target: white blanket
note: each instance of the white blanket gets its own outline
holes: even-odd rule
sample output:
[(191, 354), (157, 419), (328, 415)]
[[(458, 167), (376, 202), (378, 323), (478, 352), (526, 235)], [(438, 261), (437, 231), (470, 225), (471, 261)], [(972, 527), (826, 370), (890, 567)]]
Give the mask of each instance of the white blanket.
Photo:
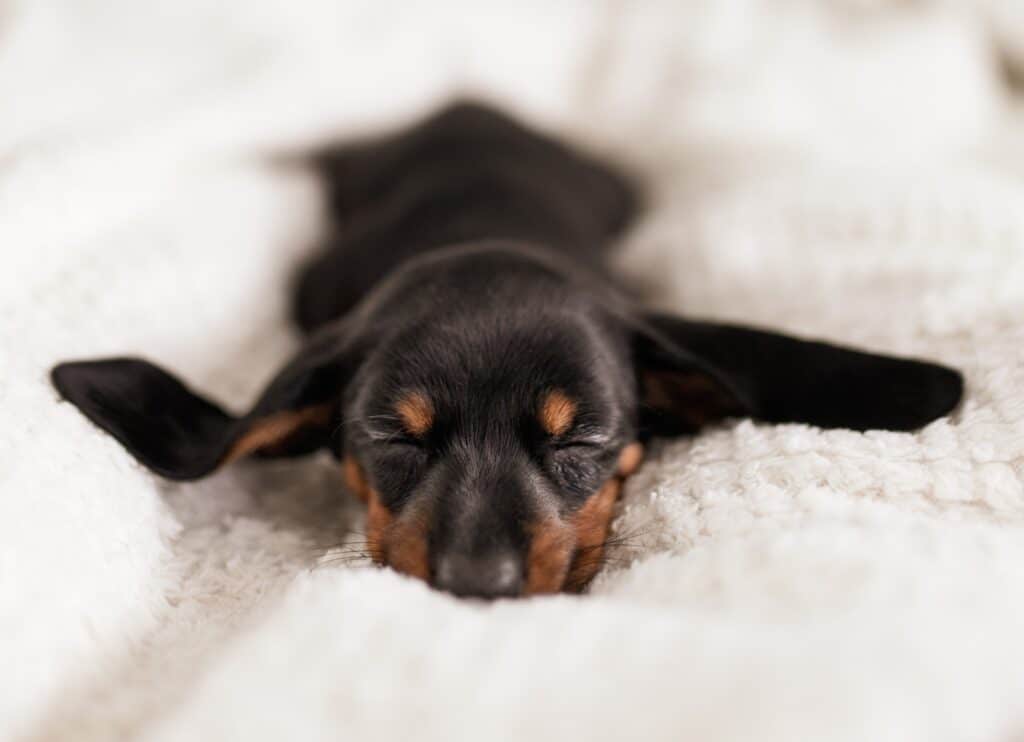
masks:
[[(38, 740), (376, 740), (1012, 740), (1024, 735), (1024, 157), (1019, 118), (998, 74), (992, 38), (1012, 57), (1024, 47), (1010, 2), (963, 9), (943, 3), (856, 2), (520, 3), (503, 11), (466, 3), (213, 1), (68, 0), (0, 6), (0, 738)], [(456, 90), (483, 91), (550, 127), (626, 159), (652, 182), (652, 206), (622, 255), (622, 264), (671, 310), (753, 323), (953, 364), (966, 372), (968, 397), (959, 411), (913, 435), (734, 423), (657, 447), (628, 486), (614, 529), (625, 541), (589, 593), (477, 606), (323, 549), (358, 534), (362, 516), (330, 459), (237, 465), (200, 484), (170, 485), (149, 474), (51, 390), (46, 371), (57, 360), (118, 354), (144, 354), (237, 408), (245, 405), (296, 343), (286, 317), (287, 277), (315, 239), (321, 205), (312, 179), (260, 156), (393, 123)]]

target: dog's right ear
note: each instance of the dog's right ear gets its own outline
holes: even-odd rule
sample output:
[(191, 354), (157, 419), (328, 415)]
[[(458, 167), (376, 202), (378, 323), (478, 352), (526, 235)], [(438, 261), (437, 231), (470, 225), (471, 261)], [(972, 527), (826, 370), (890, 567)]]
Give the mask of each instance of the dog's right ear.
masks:
[(338, 441), (342, 392), (358, 365), (361, 355), (333, 325), (310, 339), (297, 355), (277, 374), (248, 413), (238, 418), (189, 389), (173, 375), (143, 360), (127, 358), (62, 363), (54, 368), (50, 376), (60, 395), (80, 409), (92, 421), (117, 439), (139, 462), (160, 475), (175, 480), (193, 480), (207, 475), (224, 464), (250, 454), (273, 457), (302, 455)]

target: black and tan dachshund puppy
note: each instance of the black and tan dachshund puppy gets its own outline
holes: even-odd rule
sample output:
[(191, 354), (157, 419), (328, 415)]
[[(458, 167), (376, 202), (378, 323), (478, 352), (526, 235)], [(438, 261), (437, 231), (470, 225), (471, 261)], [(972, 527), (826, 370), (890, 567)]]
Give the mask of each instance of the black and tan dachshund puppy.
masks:
[(448, 108), (402, 133), (330, 151), (317, 160), (338, 222), (322, 251), (302, 273), (295, 296), (294, 317), (309, 338), (245, 415), (234, 417), (156, 366), (134, 358), (62, 363), (51, 374), (58, 391), (152, 471), (174, 480), (197, 479), (243, 456), (291, 457), (328, 448), (343, 464), (349, 486), (369, 503), (367, 537), (374, 560), (458, 595), (490, 598), (581, 589), (597, 571), (622, 480), (636, 469), (648, 437), (686, 434), (729, 417), (855, 429), (912, 430), (952, 411), (962, 395), (962, 376), (940, 365), (875, 355), (744, 327), (692, 321), (646, 311), (617, 282), (604, 261), (614, 240), (635, 217), (638, 199), (632, 183), (614, 169), (483, 106), (462, 103)]

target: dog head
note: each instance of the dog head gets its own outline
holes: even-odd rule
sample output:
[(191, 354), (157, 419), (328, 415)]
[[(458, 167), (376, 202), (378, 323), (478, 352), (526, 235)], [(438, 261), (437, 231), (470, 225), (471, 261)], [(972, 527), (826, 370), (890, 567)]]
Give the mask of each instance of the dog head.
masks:
[(641, 442), (649, 436), (688, 433), (727, 417), (750, 416), (771, 422), (798, 421), (830, 427), (912, 429), (949, 412), (960, 399), (962, 382), (957, 372), (933, 364), (873, 355), (752, 329), (693, 322), (644, 313), (599, 280), (520, 245), (488, 244), (441, 250), (410, 262), (378, 286), (347, 318), (318, 332), (273, 380), (248, 414), (235, 418), (145, 360), (119, 359), (61, 364), (52, 373), (58, 390), (151, 470), (173, 479), (195, 479), (245, 455), (292, 456), (327, 447), (341, 460), (349, 487), (368, 503), (367, 540), (374, 560), (458, 595), (481, 597), (514, 596), (583, 588), (599, 568), (613, 507), (623, 481), (641, 462)]

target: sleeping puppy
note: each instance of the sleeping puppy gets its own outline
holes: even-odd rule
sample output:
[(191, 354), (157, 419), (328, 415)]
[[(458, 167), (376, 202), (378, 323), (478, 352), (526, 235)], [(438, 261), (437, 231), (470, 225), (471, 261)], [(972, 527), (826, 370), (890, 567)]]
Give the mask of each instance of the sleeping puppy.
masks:
[(653, 436), (688, 435), (725, 418), (748, 417), (771, 423), (798, 422), (830, 428), (912, 430), (950, 412), (961, 398), (962, 376), (939, 365), (866, 353), (745, 327), (687, 320), (644, 310), (617, 282), (604, 261), (610, 246), (637, 213), (638, 199), (632, 183), (614, 169), (485, 107), (464, 103), (450, 107), (402, 133), (329, 151), (317, 159), (337, 222), (326, 245), (301, 274), (294, 300), (294, 318), (309, 338), (245, 415), (233, 416), (152, 363), (132, 358), (63, 363), (51, 372), (57, 390), (152, 471), (174, 480), (198, 479), (240, 458), (298, 456), (327, 448), (341, 461), (349, 487), (368, 503), (367, 537), (374, 560), (457, 595), (489, 598), (580, 590), (598, 569), (621, 484), (640, 464), (643, 442)]

